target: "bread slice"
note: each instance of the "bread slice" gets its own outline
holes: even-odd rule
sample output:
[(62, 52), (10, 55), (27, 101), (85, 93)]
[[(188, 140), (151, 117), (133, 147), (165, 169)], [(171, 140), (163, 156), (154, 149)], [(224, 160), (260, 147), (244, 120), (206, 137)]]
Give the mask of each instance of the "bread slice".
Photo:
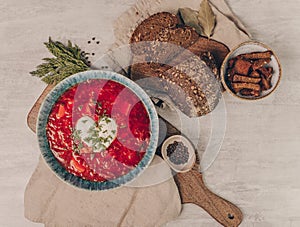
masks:
[[(141, 23), (133, 33), (130, 41), (133, 54), (133, 63), (130, 69), (131, 79), (138, 80), (148, 78), (156, 78), (153, 80), (149, 79), (144, 81), (143, 86), (149, 89), (165, 92), (182, 112), (191, 117), (202, 116), (212, 111), (218, 103), (220, 96), (221, 86), (219, 75), (219, 70), (223, 60), (230, 50), (223, 44), (214, 40), (199, 36), (193, 28), (179, 24), (179, 19), (173, 14), (163, 12), (152, 15)], [(144, 44), (139, 42), (144, 40)], [(211, 71), (207, 66), (211, 66)]]
[(164, 93), (168, 95), (180, 110), (188, 116), (193, 117), (202, 116), (212, 111), (218, 103), (221, 93), (220, 84), (215, 78), (215, 76), (205, 63), (197, 56), (194, 56), (173, 67), (166, 65), (162, 65), (158, 63), (139, 63), (132, 66), (132, 76), (137, 82), (141, 86), (146, 89), (150, 89), (155, 92)]
[(213, 56), (215, 60), (217, 67), (220, 68), (224, 59), (229, 52), (229, 48), (225, 45), (222, 43), (212, 39), (209, 39), (205, 37), (199, 36), (199, 37), (196, 42), (195, 42), (187, 48), (186, 47), (187, 51), (185, 53), (181, 53), (181, 56), (178, 57), (174, 59), (170, 62), (171, 65), (175, 65), (180, 63), (182, 61), (192, 56), (193, 55), (200, 56), (204, 53), (206, 52), (210, 52)]
[(229, 52), (230, 51), (228, 47), (222, 43), (215, 40), (200, 36), (198, 40), (184, 51), (182, 52), (178, 55), (169, 62), (167, 63), (170, 65), (175, 66), (179, 64), (187, 59), (191, 58), (195, 55), (200, 57), (209, 67), (213, 72), (215, 75), (217, 80), (219, 81), (222, 88), (222, 91), (226, 91), (221, 83), (220, 72), (220, 70), (222, 63), (226, 56)]
[[(179, 22), (179, 18), (175, 15), (167, 12), (163, 12), (152, 15), (148, 18), (140, 23), (134, 31), (129, 42), (132, 43), (143, 41), (152, 41), (156, 40), (160, 37), (160, 33), (165, 29), (170, 29), (176, 27), (176, 26)], [(135, 54), (139, 54), (136, 51)]]
[(190, 27), (181, 25), (179, 19), (176, 15), (166, 12), (162, 12), (153, 15), (148, 18), (140, 23), (135, 30), (132, 35), (130, 41), (132, 51), (135, 56), (148, 62), (156, 62), (165, 64), (168, 61), (176, 56), (180, 52), (182, 51), (182, 48), (186, 48), (196, 42), (199, 37), (195, 29)]
[(218, 103), (221, 96), (221, 89), (219, 81), (215, 77), (215, 76), (205, 63), (198, 56), (194, 56), (187, 59), (174, 67), (171, 67), (170, 69), (163, 73), (166, 89), (168, 94), (173, 101), (182, 112), (191, 117), (203, 116), (211, 112), (215, 108)]

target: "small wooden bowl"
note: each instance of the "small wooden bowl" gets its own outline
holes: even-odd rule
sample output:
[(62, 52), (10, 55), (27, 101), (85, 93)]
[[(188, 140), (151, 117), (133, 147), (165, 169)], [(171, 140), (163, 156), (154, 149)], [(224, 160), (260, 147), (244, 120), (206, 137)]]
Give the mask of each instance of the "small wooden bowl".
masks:
[[(241, 44), (230, 51), (225, 58), (222, 64), (220, 73), (223, 86), (230, 94), (241, 99), (246, 100), (258, 100), (266, 97), (273, 93), (278, 86), (278, 85), (280, 81), (282, 72), (281, 70), (281, 66), (279, 60), (277, 56), (272, 49), (267, 46), (264, 44), (257, 41), (246, 41), (248, 42), (241, 43)], [(272, 86), (271, 88), (265, 91), (262, 91), (261, 95), (257, 97), (249, 96), (244, 96), (238, 93), (235, 93), (228, 84), (227, 78), (228, 76), (227, 69), (228, 71), (228, 63), (230, 59), (239, 55), (242, 54), (254, 52), (259, 52), (268, 51), (266, 50), (271, 50), (273, 54), (271, 57), (271, 61), (268, 65), (273, 68), (273, 73), (271, 82)]]
[[(176, 172), (178, 172), (183, 173), (188, 171), (194, 166), (196, 158), (195, 150), (191, 142), (183, 136), (179, 135), (175, 135), (166, 139), (162, 145), (161, 152), (164, 159), (171, 168)], [(175, 141), (180, 142), (181, 142), (188, 148), (189, 156), (188, 160), (186, 163), (178, 165), (171, 162), (168, 156), (167, 155), (167, 149), (168, 145), (169, 145), (175, 142)]]

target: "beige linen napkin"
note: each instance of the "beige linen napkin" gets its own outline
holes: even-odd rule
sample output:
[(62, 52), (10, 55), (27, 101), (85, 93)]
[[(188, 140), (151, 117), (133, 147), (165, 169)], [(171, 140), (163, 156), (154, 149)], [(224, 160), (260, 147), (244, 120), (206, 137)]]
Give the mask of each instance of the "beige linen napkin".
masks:
[[(152, 166), (162, 164), (166, 166), (164, 169), (168, 171), (168, 180), (158, 184), (141, 188), (139, 187), (123, 187), (106, 191), (89, 191), (73, 187), (65, 183), (54, 174), (46, 164), (42, 158), (40, 158), (38, 166), (31, 178), (27, 186), (25, 193), (25, 217), (31, 221), (43, 223), (47, 226), (64, 227), (73, 227), (94, 226), (99, 227), (103, 226), (107, 227), (112, 226), (150, 226), (159, 226), (177, 217), (181, 210), (181, 203), (177, 188), (171, 175), (170, 169), (166, 165), (160, 157), (156, 156), (151, 164)], [(139, 178), (147, 175), (148, 168)]]
[[(25, 217), (31, 221), (43, 223), (47, 226), (77, 227), (88, 226), (95, 226), (99, 227), (104, 226), (160, 226), (178, 216), (181, 209), (180, 199), (176, 185), (171, 175), (168, 180), (158, 184), (141, 188), (129, 187), (123, 187), (107, 191), (92, 192), (76, 188), (69, 185), (60, 180), (56, 176), (46, 165), (41, 157), (39, 163), (28, 184), (25, 193)], [(166, 11), (176, 13), (177, 9), (181, 7), (199, 8), (200, 0), (191, 0), (187, 1), (179, 0), (138, 0), (136, 5), (123, 14), (115, 23), (115, 43), (111, 49), (117, 48), (123, 45), (127, 45), (132, 32), (139, 23), (150, 15), (157, 12)], [(247, 34), (243, 25), (234, 15), (224, 0), (210, 0), (213, 6), (213, 10), (216, 15), (217, 23), (214, 34), (212, 38), (225, 43), (230, 49), (240, 43), (249, 39), (249, 35)], [(155, 165), (158, 163), (164, 163), (160, 158), (156, 156), (151, 165)], [(144, 179), (148, 174), (142, 174), (137, 181), (144, 182), (148, 180)]]

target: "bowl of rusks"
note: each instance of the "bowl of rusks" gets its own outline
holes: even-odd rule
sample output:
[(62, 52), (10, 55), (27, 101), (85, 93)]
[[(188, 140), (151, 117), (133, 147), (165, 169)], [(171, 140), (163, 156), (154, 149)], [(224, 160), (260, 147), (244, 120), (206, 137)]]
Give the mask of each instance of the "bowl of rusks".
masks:
[(264, 98), (271, 94), (278, 86), (281, 76), (281, 67), (278, 58), (274, 52), (274, 51), (264, 44), (256, 41), (249, 41), (239, 45), (239, 46), (230, 51), (224, 60), (221, 69), (221, 77), (223, 85), (228, 92), (234, 96), (246, 100), (255, 100)]

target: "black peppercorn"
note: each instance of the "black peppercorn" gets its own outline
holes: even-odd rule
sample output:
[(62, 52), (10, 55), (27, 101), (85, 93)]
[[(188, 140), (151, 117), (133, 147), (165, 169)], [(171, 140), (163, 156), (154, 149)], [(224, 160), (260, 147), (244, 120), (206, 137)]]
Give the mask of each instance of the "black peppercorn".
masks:
[(187, 162), (189, 157), (188, 147), (185, 146), (182, 142), (174, 141), (174, 142), (168, 145), (167, 150), (167, 156), (168, 156), (170, 161), (175, 164), (178, 165), (183, 164)]

